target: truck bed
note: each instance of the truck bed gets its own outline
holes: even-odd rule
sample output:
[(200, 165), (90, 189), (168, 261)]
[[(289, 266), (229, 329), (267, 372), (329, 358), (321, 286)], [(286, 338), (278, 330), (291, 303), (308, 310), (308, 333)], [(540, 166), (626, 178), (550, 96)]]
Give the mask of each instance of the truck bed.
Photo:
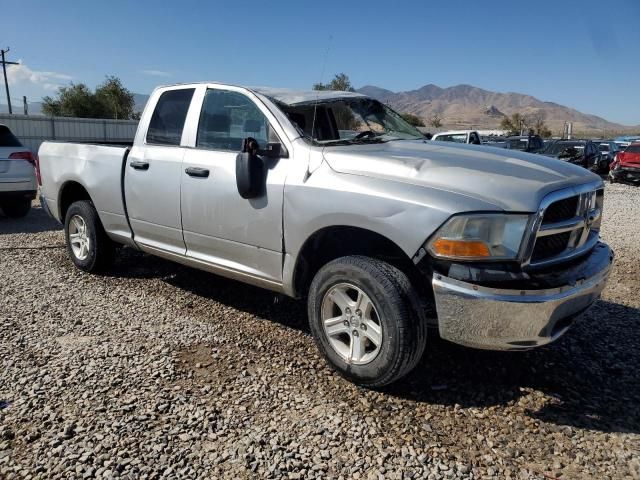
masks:
[(97, 210), (106, 231), (113, 239), (129, 244), (131, 234), (126, 217), (122, 186), (123, 166), (129, 147), (124, 145), (116, 146), (109, 145), (56, 142), (44, 142), (39, 149), (40, 168), (42, 179), (42, 194), (52, 215), (62, 223), (64, 222), (60, 209), (60, 196), (64, 196), (65, 189), (74, 184), (79, 184), (87, 191)]

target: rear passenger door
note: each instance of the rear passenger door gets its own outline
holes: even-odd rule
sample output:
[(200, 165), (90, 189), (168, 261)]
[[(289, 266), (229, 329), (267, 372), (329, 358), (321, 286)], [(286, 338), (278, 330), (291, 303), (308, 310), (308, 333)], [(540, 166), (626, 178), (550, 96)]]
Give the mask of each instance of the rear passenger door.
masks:
[(236, 157), (246, 137), (254, 137), (263, 149), (269, 141), (281, 141), (273, 129), (270, 112), (241, 90), (209, 88), (203, 93), (203, 106), (197, 121), (198, 125), (193, 145), (186, 153), (183, 161), (181, 198), (183, 231), (188, 256), (218, 267), (227, 275), (241, 274), (245, 281), (271, 282), (282, 283), (282, 215), (283, 189), (288, 158), (264, 159), (267, 166), (266, 190), (262, 196), (247, 200), (238, 195), (236, 181)]
[(182, 234), (180, 203), (180, 187), (182, 162), (185, 151), (182, 142), (185, 123), (195, 88), (174, 88), (161, 92), (152, 113), (144, 112), (151, 117), (141, 119), (141, 125), (148, 124), (148, 131), (137, 133), (135, 144), (129, 155), (125, 166), (124, 189), (128, 214), (135, 240), (140, 245), (180, 254), (185, 254), (185, 246)]

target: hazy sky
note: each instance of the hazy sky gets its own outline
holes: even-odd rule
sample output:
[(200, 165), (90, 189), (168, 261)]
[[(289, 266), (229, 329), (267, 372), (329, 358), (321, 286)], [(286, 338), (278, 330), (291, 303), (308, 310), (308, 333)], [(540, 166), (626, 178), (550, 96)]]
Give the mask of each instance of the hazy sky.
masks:
[[(369, 84), (396, 91), (414, 89), (430, 82), (443, 87), (464, 83), (496, 91), (525, 93), (626, 124), (640, 124), (640, 0), (526, 2), (508, 1), (388, 2), (222, 1), (49, 1), (3, 0), (0, 47), (10, 46), (9, 59), (23, 62), (19, 67), (9, 67), (13, 102), (26, 95), (34, 102), (67, 82), (84, 82), (93, 87), (109, 75), (118, 75), (129, 89), (137, 93), (149, 93), (155, 85), (187, 81), (216, 80), (241, 84), (310, 88), (314, 82), (330, 80), (334, 73), (347, 72), (356, 88)], [(7, 103), (1, 89), (0, 103)]]

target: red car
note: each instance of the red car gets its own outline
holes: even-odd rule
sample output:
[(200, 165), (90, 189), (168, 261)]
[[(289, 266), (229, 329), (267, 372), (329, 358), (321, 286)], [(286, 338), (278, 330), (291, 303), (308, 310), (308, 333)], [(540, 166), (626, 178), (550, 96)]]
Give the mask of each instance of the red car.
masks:
[(640, 183), (640, 142), (636, 143), (632, 143), (623, 151), (618, 152), (610, 166), (609, 178), (611, 182), (623, 181), (627, 181), (636, 183)]

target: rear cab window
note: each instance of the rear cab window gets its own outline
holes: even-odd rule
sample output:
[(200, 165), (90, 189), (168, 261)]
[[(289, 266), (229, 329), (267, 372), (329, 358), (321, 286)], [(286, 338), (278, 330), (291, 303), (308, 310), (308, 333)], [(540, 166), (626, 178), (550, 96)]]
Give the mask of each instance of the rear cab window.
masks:
[(151, 118), (146, 137), (146, 144), (169, 145), (179, 146), (180, 144), (186, 118), (195, 89), (190, 87), (189, 89), (181, 89), (169, 90), (162, 93), (157, 103)]
[(467, 141), (467, 135), (465, 134), (446, 134), (448, 135), (443, 135), (437, 136), (436, 141), (442, 141), (460, 143), (466, 143)]

